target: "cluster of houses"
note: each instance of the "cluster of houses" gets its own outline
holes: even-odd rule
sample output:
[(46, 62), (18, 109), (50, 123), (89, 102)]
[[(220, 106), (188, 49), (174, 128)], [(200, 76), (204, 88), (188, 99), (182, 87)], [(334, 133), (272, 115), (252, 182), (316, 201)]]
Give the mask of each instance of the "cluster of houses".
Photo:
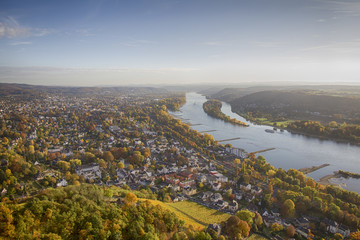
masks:
[[(310, 237), (310, 231), (311, 233), (310, 226), (311, 222), (316, 223), (320, 223), (324, 228), (323, 230), (329, 233), (333, 234), (340, 233), (344, 237), (349, 237), (350, 233), (350, 229), (347, 227), (336, 222), (332, 220), (326, 219), (321, 220), (316, 217), (306, 216), (290, 219), (286, 220), (280, 217), (280, 212), (275, 208), (271, 210), (265, 210), (262, 214), (263, 222), (266, 227), (271, 227), (275, 223), (287, 227), (291, 225), (295, 227), (295, 231), (301, 236), (307, 239)], [(282, 239), (279, 236), (278, 239)]]

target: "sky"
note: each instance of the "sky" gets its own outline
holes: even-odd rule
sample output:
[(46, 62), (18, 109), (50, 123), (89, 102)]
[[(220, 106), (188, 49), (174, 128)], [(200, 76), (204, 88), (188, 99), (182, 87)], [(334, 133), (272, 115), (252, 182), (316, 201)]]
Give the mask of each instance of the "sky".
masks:
[(276, 82), (334, 83), (353, 83), (360, 84), (360, 0), (158, 0), (79, 0), (75, 1), (23, 0), (1, 0), (0, 5), (0, 83), (22, 83), (44, 85), (88, 86), (147, 84), (221, 83)]

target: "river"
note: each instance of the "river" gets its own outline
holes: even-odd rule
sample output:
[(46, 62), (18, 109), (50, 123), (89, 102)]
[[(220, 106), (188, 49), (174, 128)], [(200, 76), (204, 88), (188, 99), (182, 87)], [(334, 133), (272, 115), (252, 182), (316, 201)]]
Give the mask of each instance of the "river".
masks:
[[(331, 165), (313, 172), (307, 175), (316, 180), (326, 175), (331, 174), (339, 169), (356, 173), (360, 173), (360, 147), (345, 143), (339, 143), (334, 141), (315, 138), (297, 134), (293, 134), (287, 131), (281, 132), (278, 130), (274, 133), (265, 132), (266, 129), (272, 129), (272, 127), (254, 124), (246, 120), (237, 114), (232, 112), (229, 104), (224, 102), (221, 110), (227, 115), (249, 124), (249, 127), (243, 127), (231, 124), (209, 116), (203, 111), (202, 106), (206, 99), (205, 97), (197, 93), (186, 93), (186, 104), (182, 106), (178, 112), (171, 113), (176, 117), (180, 118), (183, 122), (191, 124), (193, 129), (200, 131), (204, 131), (217, 130), (209, 133), (214, 136), (215, 140), (221, 140), (235, 138), (239, 137), (240, 139), (221, 143), (225, 144), (229, 143), (235, 147), (245, 149), (248, 153), (270, 148), (276, 148), (270, 151), (261, 153), (271, 165), (277, 168), (282, 168), (286, 170), (290, 168), (298, 169), (306, 167), (317, 166), (326, 163)], [(354, 179), (345, 179), (342, 178), (330, 180), (342, 185), (346, 189), (360, 193), (360, 180)]]

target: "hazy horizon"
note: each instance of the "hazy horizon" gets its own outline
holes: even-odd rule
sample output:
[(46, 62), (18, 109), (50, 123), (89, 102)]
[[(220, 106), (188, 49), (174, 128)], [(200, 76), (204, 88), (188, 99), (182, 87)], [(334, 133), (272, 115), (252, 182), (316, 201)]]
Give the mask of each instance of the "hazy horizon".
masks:
[(282, 82), (293, 84), (360, 84), (360, 32), (355, 30), (360, 23), (360, 2), (351, 0), (299, 0), (207, 1), (203, 0), (195, 1), (122, 1), (110, 0), (108, 1), (50, 1), (1, 1), (0, 10), (0, 83), (20, 83), (40, 85), (76, 86), (129, 85), (229, 84), (252, 83), (256, 84)]

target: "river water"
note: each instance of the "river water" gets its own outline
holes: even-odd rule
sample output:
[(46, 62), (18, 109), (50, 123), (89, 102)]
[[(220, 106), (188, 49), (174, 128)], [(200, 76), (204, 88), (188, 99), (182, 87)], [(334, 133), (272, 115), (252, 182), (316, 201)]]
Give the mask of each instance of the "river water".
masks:
[[(203, 111), (202, 106), (206, 99), (204, 96), (196, 93), (186, 93), (186, 104), (181, 107), (180, 111), (172, 113), (175, 117), (180, 118), (183, 122), (191, 124), (193, 129), (200, 131), (204, 131), (217, 130), (208, 133), (214, 136), (215, 140), (221, 140), (235, 138), (239, 137), (240, 139), (221, 143), (230, 143), (234, 147), (241, 148), (248, 152), (253, 152), (270, 148), (275, 148), (275, 150), (261, 153), (271, 165), (277, 168), (282, 168), (286, 170), (290, 168), (298, 169), (306, 167), (317, 166), (326, 163), (331, 165), (313, 172), (307, 175), (317, 180), (322, 177), (340, 169), (356, 173), (360, 173), (360, 147), (345, 143), (339, 143), (334, 141), (315, 138), (291, 133), (287, 131), (281, 132), (278, 130), (274, 133), (265, 132), (266, 129), (272, 129), (272, 127), (261, 125), (257, 125), (247, 121), (237, 114), (231, 111), (231, 106), (224, 102), (221, 110), (227, 115), (249, 124), (249, 127), (243, 127), (231, 124), (209, 116)], [(352, 179), (341, 179), (331, 180), (341, 185), (346, 189), (360, 193), (360, 180)]]

